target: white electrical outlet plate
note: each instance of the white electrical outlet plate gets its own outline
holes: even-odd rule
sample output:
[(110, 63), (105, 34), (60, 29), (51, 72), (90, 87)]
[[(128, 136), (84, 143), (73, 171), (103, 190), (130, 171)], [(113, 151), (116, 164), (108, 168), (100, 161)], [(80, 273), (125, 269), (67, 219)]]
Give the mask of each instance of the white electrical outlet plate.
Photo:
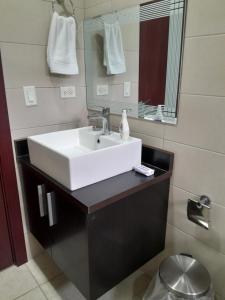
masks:
[(124, 82), (124, 97), (130, 97), (131, 93), (131, 83), (129, 80), (128, 82)]
[(37, 105), (37, 101), (36, 90), (35, 86), (24, 86), (23, 89), (24, 93), (25, 101), (26, 106), (35, 106)]
[(72, 98), (76, 97), (76, 90), (75, 86), (69, 86), (67, 87), (60, 87), (61, 98)]
[(109, 86), (107, 85), (97, 85), (97, 91), (96, 89), (97, 96), (101, 96), (108, 95), (109, 93)]

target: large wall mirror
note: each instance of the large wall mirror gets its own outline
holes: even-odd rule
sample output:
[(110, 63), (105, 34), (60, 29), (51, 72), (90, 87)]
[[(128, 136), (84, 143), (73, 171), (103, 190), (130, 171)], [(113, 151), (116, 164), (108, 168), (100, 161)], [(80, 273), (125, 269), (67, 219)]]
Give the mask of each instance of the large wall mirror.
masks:
[(176, 124), (177, 120), (177, 112), (179, 93), (180, 77), (182, 60), (186, 7), (186, 0), (154, 0), (147, 3), (118, 11), (108, 14), (85, 20), (84, 25), (85, 55), (87, 95), (87, 104), (89, 109), (98, 110), (100, 106), (110, 107), (112, 113), (116, 114), (120, 114), (122, 109), (128, 109), (128, 113), (131, 117), (140, 118), (147, 120)]

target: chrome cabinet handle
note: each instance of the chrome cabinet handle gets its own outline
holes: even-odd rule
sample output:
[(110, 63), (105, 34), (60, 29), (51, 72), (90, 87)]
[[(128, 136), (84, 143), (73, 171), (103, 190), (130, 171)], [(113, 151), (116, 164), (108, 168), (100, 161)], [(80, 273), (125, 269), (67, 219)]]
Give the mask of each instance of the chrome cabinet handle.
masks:
[(49, 225), (50, 227), (54, 226), (57, 222), (56, 207), (55, 194), (54, 192), (51, 192), (47, 193), (47, 201), (48, 209), (49, 221)]
[(40, 216), (43, 217), (47, 215), (47, 208), (46, 197), (45, 186), (43, 183), (42, 185), (38, 185), (37, 187), (38, 193), (38, 198), (39, 204)]

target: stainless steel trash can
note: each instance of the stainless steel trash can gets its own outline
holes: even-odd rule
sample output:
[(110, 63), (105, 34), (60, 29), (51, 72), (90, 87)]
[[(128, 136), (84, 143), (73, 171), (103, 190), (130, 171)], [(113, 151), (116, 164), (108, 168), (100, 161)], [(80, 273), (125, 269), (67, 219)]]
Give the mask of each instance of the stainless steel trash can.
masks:
[(185, 255), (175, 255), (169, 257), (161, 263), (158, 273), (155, 279), (153, 284), (150, 285), (143, 298), (143, 300), (176, 300), (187, 299), (210, 300), (214, 300), (214, 293), (212, 288), (210, 276), (208, 272), (205, 267), (200, 264), (197, 260), (189, 256)]

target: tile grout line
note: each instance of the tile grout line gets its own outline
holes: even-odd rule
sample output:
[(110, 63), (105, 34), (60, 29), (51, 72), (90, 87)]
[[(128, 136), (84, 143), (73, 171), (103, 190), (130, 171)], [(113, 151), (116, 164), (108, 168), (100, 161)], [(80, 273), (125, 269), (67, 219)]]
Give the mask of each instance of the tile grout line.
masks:
[[(4, 45), (3, 46), (8, 44), (11, 45), (17, 45), (32, 46), (47, 47), (48, 44), (47, 43), (43, 44), (34, 43), (24, 42), (10, 41), (6, 41), (0, 40), (0, 44)], [(84, 50), (84, 48), (79, 48), (81, 47), (77, 48), (77, 50)]]
[(147, 136), (148, 137), (152, 137), (156, 138), (161, 139), (163, 140), (163, 144), (168, 141), (169, 142), (170, 142), (180, 145), (186, 146), (192, 148), (197, 149), (208, 152), (219, 155), (224, 156), (225, 156), (225, 153), (212, 150), (205, 148), (200, 147), (193, 145), (187, 144), (173, 140), (169, 139), (165, 137), (166, 125), (164, 125), (163, 132), (164, 130), (163, 135), (163, 137), (156, 136), (152, 135), (144, 134), (140, 132), (134, 130), (130, 130), (133, 132), (138, 134)]
[(184, 146), (191, 148), (197, 149), (200, 150), (207, 152), (208, 152), (222, 156), (225, 156), (225, 153), (212, 150), (205, 148), (200, 147), (188, 144), (187, 144), (180, 142), (175, 141), (167, 138), (165, 138), (165, 142), (167, 142), (167, 141), (171, 143), (172, 141), (172, 143)]
[[(196, 194), (181, 187), (173, 183), (171, 183), (170, 186), (173, 187), (174, 187), (183, 191), (186, 193), (188, 193), (198, 197), (199, 195)], [(224, 206), (221, 204), (214, 201), (212, 201), (212, 204), (221, 208), (221, 209), (225, 209), (225, 204)]]
[[(37, 86), (36, 84), (35, 88), (38, 89), (60, 89), (58, 88), (63, 87), (66, 85), (64, 84), (57, 86)], [(6, 91), (19, 90), (23, 89), (23, 86), (19, 86), (21, 87), (6, 87)], [(79, 85), (73, 84), (78, 88), (85, 88), (88, 86), (84, 85)], [(68, 85), (71, 83), (66, 84)], [(73, 97), (76, 98), (78, 97)]]
[(49, 124), (41, 126), (40, 125), (35, 127), (28, 127), (16, 129), (12, 129), (11, 131), (14, 132), (24, 130), (36, 129), (48, 127), (57, 126), (72, 125), (76, 124), (74, 123), (76, 122), (69, 122), (67, 123), (59, 123)]
[(145, 136), (150, 138), (154, 138), (159, 140), (163, 140), (163, 138), (154, 136), (152, 135), (148, 135), (135, 131), (131, 130), (131, 134), (135, 134)]
[(199, 38), (204, 37), (202, 38), (206, 37), (204, 38), (211, 37), (218, 37), (223, 36), (225, 35), (225, 31), (223, 34), (223, 32), (221, 33), (213, 33), (209, 34), (193, 35), (194, 36), (189, 35), (191, 36), (187, 35), (186, 34), (185, 39), (190, 39)]
[(216, 95), (210, 94), (212, 95), (208, 94), (209, 95), (194, 93), (190, 93), (183, 91), (182, 92), (181, 90), (180, 95), (196, 96), (206, 97), (211, 98), (209, 97), (221, 98), (225, 98), (225, 95)]
[(190, 234), (185, 232), (173, 224), (172, 224), (168, 222), (166, 223), (168, 224), (172, 227), (176, 228), (176, 230), (180, 231), (182, 233), (187, 236), (192, 238), (193, 239), (197, 240), (198, 242), (202, 244), (206, 247), (218, 253), (223, 256), (224, 256), (224, 260), (225, 258), (225, 253), (223, 253), (214, 248), (213, 248), (207, 244), (206, 244), (201, 240), (200, 240), (196, 237)]

